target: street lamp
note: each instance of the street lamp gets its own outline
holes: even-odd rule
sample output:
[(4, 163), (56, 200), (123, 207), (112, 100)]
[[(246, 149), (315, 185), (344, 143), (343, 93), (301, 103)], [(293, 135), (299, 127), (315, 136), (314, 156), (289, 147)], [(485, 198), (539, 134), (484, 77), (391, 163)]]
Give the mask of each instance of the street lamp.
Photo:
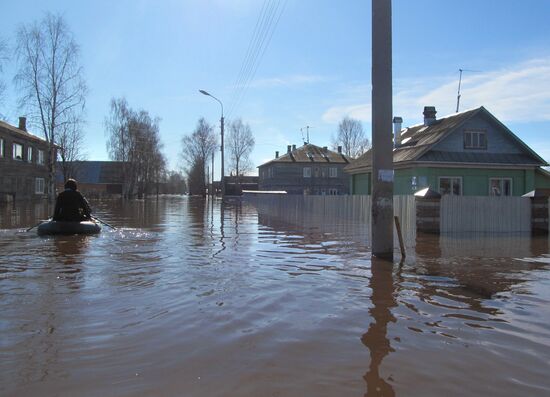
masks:
[(216, 101), (220, 103), (221, 107), (221, 175), (220, 179), (221, 187), (221, 192), (222, 198), (225, 194), (224, 173), (224, 124), (223, 107), (223, 103), (217, 98), (204, 90), (199, 90), (200, 93), (204, 95), (209, 96), (216, 100)]

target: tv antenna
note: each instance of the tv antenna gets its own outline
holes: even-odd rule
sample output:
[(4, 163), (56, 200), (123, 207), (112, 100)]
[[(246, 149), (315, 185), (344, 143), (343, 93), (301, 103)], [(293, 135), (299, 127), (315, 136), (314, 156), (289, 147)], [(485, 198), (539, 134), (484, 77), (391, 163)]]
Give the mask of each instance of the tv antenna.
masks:
[[(300, 130), (302, 134), (302, 139), (304, 142), (304, 144), (309, 144), (309, 129), (314, 127), (310, 127), (308, 124), (307, 126), (300, 128)], [(307, 140), (305, 139), (304, 138), (304, 128), (306, 131)]]
[(459, 111), (459, 107), (461, 94), (460, 95), (461, 85), (462, 74), (464, 71), (471, 72), (480, 72), (476, 70), (463, 69), (459, 69), (459, 80), (457, 96), (457, 100), (456, 113), (460, 112)]

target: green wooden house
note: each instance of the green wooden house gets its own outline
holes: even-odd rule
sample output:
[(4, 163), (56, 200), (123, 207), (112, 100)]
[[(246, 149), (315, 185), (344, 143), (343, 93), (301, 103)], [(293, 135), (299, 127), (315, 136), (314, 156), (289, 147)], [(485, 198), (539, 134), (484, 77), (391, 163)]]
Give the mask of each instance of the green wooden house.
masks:
[[(394, 194), (399, 195), (413, 194), (422, 188), (429, 187), (443, 194), (479, 196), (495, 195), (500, 196), (520, 196), (537, 188), (550, 188), (550, 173), (541, 167), (548, 165), (546, 161), (538, 155), (487, 110), (483, 107), (454, 114), (440, 119), (436, 119), (436, 111), (434, 107), (424, 107), (424, 124), (401, 129), (401, 118), (394, 118), (394, 140), (395, 146), (393, 152), (394, 174)], [(371, 190), (372, 151), (370, 150), (352, 162), (344, 170), (351, 175), (351, 194), (370, 194)]]

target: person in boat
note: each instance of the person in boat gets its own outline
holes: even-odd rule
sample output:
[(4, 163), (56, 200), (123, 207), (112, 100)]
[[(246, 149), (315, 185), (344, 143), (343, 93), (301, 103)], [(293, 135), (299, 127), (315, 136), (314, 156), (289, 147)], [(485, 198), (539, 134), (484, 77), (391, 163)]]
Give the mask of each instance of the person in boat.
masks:
[(65, 190), (58, 195), (56, 201), (53, 218), (54, 221), (80, 222), (82, 221), (91, 220), (91, 213), (92, 211), (87, 201), (77, 189), (77, 182), (73, 179), (68, 179), (65, 184)]

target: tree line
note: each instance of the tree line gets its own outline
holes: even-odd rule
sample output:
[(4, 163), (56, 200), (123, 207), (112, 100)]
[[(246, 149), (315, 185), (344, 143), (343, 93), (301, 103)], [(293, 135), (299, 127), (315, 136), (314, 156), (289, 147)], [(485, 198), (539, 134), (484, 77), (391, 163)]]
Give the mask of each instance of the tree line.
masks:
[[(40, 20), (20, 25), (17, 31), (13, 50), (17, 64), (17, 70), (14, 81), (20, 95), (18, 102), (19, 108), (25, 111), (29, 125), (39, 129), (48, 144), (48, 194), (53, 200), (55, 191), (56, 164), (60, 167), (65, 180), (77, 175), (76, 163), (86, 159), (83, 127), (88, 90), (80, 59), (80, 49), (68, 25), (62, 16), (47, 12)], [(105, 121), (106, 132), (109, 136), (107, 146), (110, 159), (122, 162), (123, 192), (124, 197), (143, 196), (159, 191), (162, 182), (162, 193), (184, 193), (186, 184), (181, 174), (167, 171), (165, 157), (162, 152), (159, 130), (160, 119), (152, 116), (145, 110), (137, 111), (129, 107), (124, 97), (111, 100), (110, 112)], [(0, 73), (9, 59), (10, 48), (5, 40), (0, 38)], [(3, 102), (6, 84), (0, 79), (0, 106)]]

